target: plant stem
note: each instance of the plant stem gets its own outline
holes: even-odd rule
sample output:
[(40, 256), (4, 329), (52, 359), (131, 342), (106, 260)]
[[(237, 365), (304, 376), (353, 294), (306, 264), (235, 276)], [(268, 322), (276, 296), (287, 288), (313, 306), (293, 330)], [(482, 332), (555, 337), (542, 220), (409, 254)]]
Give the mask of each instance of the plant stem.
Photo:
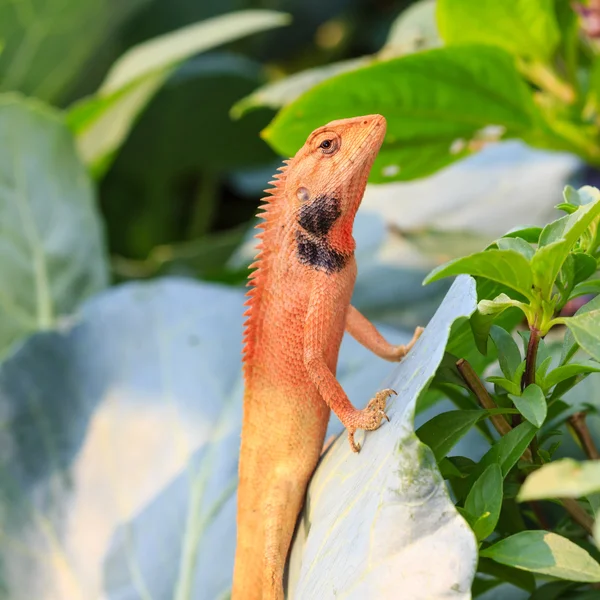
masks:
[(593, 531), (594, 520), (581, 506), (578, 501), (572, 498), (561, 498), (560, 500), (563, 506), (573, 519), (576, 522), (591, 535)]
[[(484, 385), (470, 364), (462, 358), (457, 361), (456, 366), (466, 384), (476, 397), (483, 408), (490, 409), (498, 408), (494, 401), (487, 391)], [(502, 415), (495, 415), (490, 417), (492, 423), (494, 427), (502, 437), (511, 431), (511, 427)]]
[(529, 385), (535, 383), (535, 378), (537, 355), (540, 338), (540, 331), (533, 325), (530, 329), (530, 335), (526, 357), (526, 365), (521, 384), (522, 391)]
[(569, 423), (573, 429), (578, 439), (588, 458), (595, 460), (600, 459), (600, 453), (597, 448), (592, 437), (586, 422), (586, 412), (577, 412), (568, 419)]
[(541, 89), (549, 93), (567, 105), (573, 104), (576, 98), (575, 92), (572, 86), (567, 82), (561, 79), (556, 72), (543, 63), (537, 62), (527, 64), (521, 63), (521, 68), (525, 75), (536, 85)]

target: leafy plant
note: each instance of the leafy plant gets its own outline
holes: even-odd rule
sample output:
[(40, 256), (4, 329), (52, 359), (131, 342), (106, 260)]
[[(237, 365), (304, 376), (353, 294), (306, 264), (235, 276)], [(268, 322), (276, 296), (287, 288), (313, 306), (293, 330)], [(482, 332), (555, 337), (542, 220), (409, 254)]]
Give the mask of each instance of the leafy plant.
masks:
[[(541, 584), (544, 575), (579, 583), (600, 582), (600, 566), (596, 561), (600, 554), (589, 542), (596, 510), (589, 496), (600, 491), (596, 462), (552, 461), (562, 444), (552, 441), (554, 428), (567, 423), (591, 460), (600, 458), (583, 413), (572, 414), (564, 394), (590, 374), (600, 371), (600, 314), (597, 296), (572, 315), (564, 312), (565, 306), (578, 296), (577, 285), (597, 293), (594, 281), (600, 258), (598, 227), (600, 220), (600, 192), (592, 187), (565, 188), (564, 202), (556, 206), (567, 214), (540, 229), (524, 229), (508, 233), (484, 250), (439, 266), (426, 279), (426, 283), (457, 274), (470, 274), (485, 293), (469, 321), (474, 343), (487, 355), (490, 343), (496, 348), (501, 375), (488, 376), (493, 391), (481, 383), (480, 377), (464, 359), (456, 360), (456, 368), (483, 412), (513, 407), (518, 413), (492, 422), (500, 436), (478, 463), (470, 464), (467, 472), (460, 468), (456, 457), (447, 457), (451, 445), (446, 443), (436, 457), (458, 499), (458, 506), (480, 541), (480, 555), (507, 566), (537, 573)], [(438, 449), (440, 439), (429, 434), (434, 420), (439, 431), (454, 432), (456, 442), (477, 420), (466, 416), (473, 410), (456, 413), (463, 416), (464, 428), (457, 430), (455, 412), (443, 413), (417, 430), (423, 440)], [(495, 324), (507, 310), (516, 310), (524, 317), (528, 331), (519, 331), (524, 342), (523, 354), (510, 332)], [(561, 348), (548, 346), (543, 338), (554, 337), (558, 329), (562, 338)], [(563, 511), (540, 504), (539, 499), (553, 499)], [(494, 578), (498, 586), (505, 578), (499, 571)], [(446, 385), (461, 381), (444, 378)]]

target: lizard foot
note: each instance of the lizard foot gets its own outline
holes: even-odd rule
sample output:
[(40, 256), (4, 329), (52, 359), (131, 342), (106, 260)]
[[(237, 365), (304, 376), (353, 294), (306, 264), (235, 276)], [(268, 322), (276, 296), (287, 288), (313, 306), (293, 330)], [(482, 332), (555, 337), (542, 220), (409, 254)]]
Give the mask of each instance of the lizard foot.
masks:
[(394, 360), (401, 361), (408, 353), (413, 347), (417, 341), (424, 331), (424, 328), (419, 326), (415, 328), (414, 334), (411, 340), (408, 344), (404, 345), (399, 345), (395, 347)]
[(354, 441), (354, 434), (357, 429), (374, 430), (378, 428), (384, 418), (389, 421), (389, 418), (385, 412), (386, 403), (389, 396), (398, 394), (391, 389), (385, 389), (376, 393), (375, 397), (371, 399), (365, 409), (356, 411), (345, 425), (346, 425), (348, 433), (348, 439), (353, 452), (360, 452), (361, 446)]

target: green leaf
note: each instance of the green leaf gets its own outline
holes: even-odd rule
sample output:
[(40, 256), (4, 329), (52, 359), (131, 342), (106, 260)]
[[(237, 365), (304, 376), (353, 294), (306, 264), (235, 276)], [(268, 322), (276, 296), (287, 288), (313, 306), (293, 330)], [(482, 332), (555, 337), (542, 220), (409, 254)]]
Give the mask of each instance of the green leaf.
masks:
[[(561, 364), (565, 364), (575, 353), (578, 347), (578, 343), (573, 333), (569, 330), (565, 335), (563, 342), (563, 345), (561, 353)], [(568, 317), (569, 320), (585, 314), (592, 311), (600, 310), (600, 294), (578, 309), (573, 317)], [(568, 321), (565, 320), (565, 324), (568, 325)]]
[(520, 489), (517, 499), (521, 502), (525, 501), (564, 497), (577, 498), (600, 491), (600, 461), (586, 461), (580, 462), (566, 458), (546, 464), (529, 475)]
[(596, 259), (588, 254), (580, 252), (573, 254), (573, 257), (575, 262), (574, 267), (574, 281), (576, 285), (583, 282), (595, 273), (598, 267)]
[(532, 300), (532, 273), (528, 260), (521, 254), (513, 250), (501, 250), (492, 249), (474, 254), (469, 256), (457, 259), (436, 268), (425, 278), (424, 285), (447, 277), (462, 274), (484, 277), (491, 280), (505, 285), (517, 291), (527, 298)]
[(600, 361), (600, 309), (585, 312), (568, 318), (564, 318), (564, 322), (569, 328), (579, 346), (595, 359)]
[(504, 582), (506, 582), (532, 593), (536, 588), (535, 579), (531, 573), (503, 565), (487, 558), (480, 558), (478, 565), (478, 572), (484, 573), (492, 576)]
[(287, 15), (269, 10), (247, 10), (226, 14), (193, 24), (144, 42), (130, 49), (115, 63), (95, 96), (80, 101), (70, 109), (68, 117), (69, 124), (76, 136), (78, 149), (84, 161), (96, 175), (102, 174), (107, 168), (114, 154), (128, 134), (136, 118), (152, 97), (179, 65), (191, 56), (247, 35), (285, 25), (290, 22)]
[(498, 352), (498, 358), (500, 367), (506, 378), (512, 381), (514, 375), (523, 359), (520, 351), (516, 343), (510, 334), (504, 329), (495, 325), (490, 329), (490, 334)]
[(480, 420), (488, 416), (488, 412), (484, 410), (458, 410), (441, 413), (435, 416), (420, 427), (416, 432), (419, 439), (431, 449), (437, 461), (445, 457), (448, 453), (469, 430)]
[(570, 299), (574, 298), (589, 294), (600, 294), (600, 279), (593, 279), (595, 280), (584, 281), (576, 285), (570, 295)]
[(503, 478), (501, 469), (498, 464), (494, 463), (489, 466), (481, 475), (473, 485), (465, 501), (464, 507), (467, 512), (474, 516), (475, 520), (470, 523), (476, 535), (478, 540), (483, 540), (493, 533), (499, 518), (503, 496)]
[(520, 394), (520, 386), (511, 379), (501, 377), (493, 376), (487, 377), (487, 381), (503, 388), (508, 392), (512, 394)]
[(497, 463), (501, 466), (503, 477), (507, 474), (521, 457), (536, 434), (537, 430), (530, 422), (523, 422), (512, 430), (493, 445), (491, 449), (486, 453), (478, 464), (478, 469), (474, 472), (478, 475), (486, 469), (490, 464)]
[[(534, 128), (537, 111), (530, 91), (518, 73), (511, 57), (497, 48), (481, 46), (465, 48), (439, 48), (374, 63), (359, 69), (338, 75), (319, 84), (280, 111), (272, 123), (263, 133), (266, 140), (282, 155), (291, 156), (301, 147), (314, 129), (332, 120), (364, 114), (378, 113), (385, 115), (388, 121), (386, 138), (371, 173), (371, 181), (378, 182), (415, 179), (434, 172), (446, 165), (467, 155), (472, 140), (495, 139), (504, 135), (516, 135)], [(497, 127), (485, 129), (492, 124)]]
[(60, 106), (73, 92), (74, 86), (85, 73), (87, 65), (97, 54), (106, 53), (106, 47), (115, 44), (114, 35), (142, 4), (144, 0), (105, 0), (101, 2), (74, 0), (39, 2), (34, 1), (26, 5), (9, 1), (0, 3), (0, 45), (5, 49), (0, 55), (0, 92), (17, 91)]
[(537, 244), (542, 231), (542, 227), (535, 227), (531, 226), (533, 227), (528, 227), (514, 230), (507, 233), (502, 238), (521, 238), (529, 243)]
[(496, 243), (499, 249), (504, 250), (513, 250), (523, 255), (527, 260), (531, 260), (535, 252), (530, 243), (517, 236), (512, 236), (510, 237), (505, 237), (498, 239)]
[(481, 556), (488, 557), (500, 563), (522, 569), (572, 581), (589, 582), (600, 582), (600, 566), (586, 551), (569, 540), (554, 533), (543, 531), (523, 531), (498, 542), (480, 552)]
[(576, 189), (571, 186), (567, 185), (563, 191), (563, 196), (567, 202), (576, 206), (581, 206), (596, 202), (600, 197), (600, 191), (595, 187), (587, 185)]
[(438, 23), (441, 35), (447, 44), (462, 44), (483, 43), (498, 46), (518, 56), (534, 58), (544, 61), (551, 58), (560, 40), (560, 31), (555, 18), (553, 0), (513, 0), (509, 3), (492, 0), (438, 0)]
[(600, 363), (591, 360), (583, 363), (571, 363), (557, 367), (551, 371), (544, 379), (544, 389), (550, 389), (555, 385), (567, 379), (576, 375), (596, 372), (600, 372)]
[(509, 394), (509, 397), (524, 417), (531, 423), (538, 428), (542, 426), (545, 420), (547, 413), (547, 406), (546, 399), (542, 390), (537, 384), (530, 384), (525, 389), (520, 396), (518, 395)]
[(91, 183), (76, 154), (71, 137), (59, 114), (36, 101), (25, 100), (15, 95), (0, 95), (0, 246), (0, 270), (4, 284), (0, 288), (0, 356), (4, 355), (14, 342), (34, 332), (53, 328), (60, 318), (74, 313), (85, 298), (103, 289), (108, 284), (108, 265), (101, 224)]
[(528, 311), (528, 306), (516, 300), (511, 299), (507, 294), (500, 294), (492, 300), (481, 300), (478, 304), (478, 310), (481, 315), (490, 315), (497, 316), (509, 308), (514, 307), (521, 309), (526, 315)]
[(549, 297), (554, 282), (569, 253), (577, 241), (594, 219), (600, 215), (600, 197), (596, 201), (582, 206), (574, 213), (561, 218), (545, 227), (540, 237), (539, 246), (531, 262), (531, 268), (533, 272), (533, 282), (542, 292), (545, 297)]

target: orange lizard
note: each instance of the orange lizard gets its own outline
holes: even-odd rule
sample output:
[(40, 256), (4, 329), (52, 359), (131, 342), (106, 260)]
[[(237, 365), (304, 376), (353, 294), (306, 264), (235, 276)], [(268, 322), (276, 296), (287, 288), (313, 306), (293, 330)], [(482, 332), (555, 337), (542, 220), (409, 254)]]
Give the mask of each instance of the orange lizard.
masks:
[(356, 274), (352, 229), (372, 165), (385, 136), (386, 122), (380, 114), (334, 121), (314, 131), (295, 156), (279, 169), (262, 209), (257, 260), (251, 266), (244, 341), (245, 393), (238, 489), (237, 540), (232, 600), (283, 600), (283, 570), (297, 519), (303, 503), (306, 488), (320, 456), (331, 408), (346, 428), (352, 451), (359, 452), (353, 433), (358, 429), (373, 430), (379, 427), (385, 415), (386, 400), (393, 391), (388, 389), (378, 392), (363, 411), (353, 407), (336, 378), (336, 366), (344, 329), (377, 356), (397, 362), (406, 355), (422, 331), (419, 327), (409, 345), (391, 346), (359, 311), (350, 305)]

